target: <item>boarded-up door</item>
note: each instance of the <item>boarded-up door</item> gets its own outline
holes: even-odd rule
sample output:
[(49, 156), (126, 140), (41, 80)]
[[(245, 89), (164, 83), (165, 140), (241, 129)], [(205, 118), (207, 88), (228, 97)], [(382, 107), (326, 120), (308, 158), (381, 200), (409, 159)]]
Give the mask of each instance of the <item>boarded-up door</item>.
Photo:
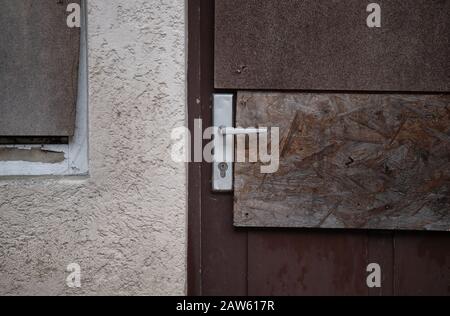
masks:
[[(287, 127), (304, 124), (308, 131), (323, 143), (315, 144), (311, 140), (306, 149), (313, 153), (322, 149), (335, 153), (324, 161), (308, 161), (304, 158), (296, 162), (303, 172), (312, 174), (315, 162), (318, 173), (337, 170), (325, 165), (333, 157), (345, 176), (355, 165), (378, 176), (365, 178), (367, 186), (360, 188), (354, 179), (328, 173), (321, 175), (333, 184), (331, 192), (343, 192), (345, 196), (372, 193), (352, 206), (348, 198), (334, 204), (327, 194), (316, 199), (324, 206), (314, 222), (304, 226), (303, 219), (315, 219), (309, 191), (309, 207), (298, 208), (308, 202), (308, 195), (302, 196), (309, 184), (299, 183), (301, 176), (287, 182), (273, 181), (250, 176), (249, 166), (237, 166), (236, 176), (246, 177), (248, 181), (261, 180), (255, 187), (269, 183), (270, 187), (261, 189), (265, 195), (241, 204), (244, 191), (218, 194), (211, 192), (211, 166), (206, 163), (194, 163), (189, 165), (189, 293), (196, 295), (371, 295), (450, 294), (450, 237), (448, 232), (428, 232), (411, 230), (448, 230), (448, 148), (448, 70), (448, 46), (441, 46), (448, 38), (448, 1), (417, 1), (409, 8), (397, 1), (379, 1), (382, 8), (392, 8), (383, 15), (385, 25), (396, 32), (394, 37), (382, 29), (368, 35), (375, 43), (364, 40), (367, 2), (354, 0), (338, 2), (315, 1), (189, 0), (189, 75), (188, 79), (189, 129), (194, 130), (194, 119), (202, 118), (204, 126), (211, 126), (211, 97), (213, 93), (236, 92), (238, 119), (243, 123), (257, 116)], [(370, 263), (378, 263), (382, 270), (382, 287), (373, 289), (366, 285), (367, 268)], [(359, 157), (359, 147), (351, 143), (349, 156), (344, 149), (322, 144), (344, 136), (371, 150)], [(404, 18), (392, 24), (389, 17), (411, 9), (411, 16), (428, 22), (421, 28), (408, 29), (411, 20)], [(361, 131), (339, 129), (339, 119), (323, 130), (327, 115), (348, 119)], [(283, 138), (293, 144), (285, 154), (288, 159), (302, 158), (297, 143), (301, 143), (301, 134)], [(410, 152), (415, 158), (405, 155), (387, 155), (384, 163), (377, 164), (377, 152), (385, 153), (386, 139), (388, 148), (395, 152)], [(397, 167), (403, 170), (407, 185), (388, 180), (390, 170), (398, 173)], [(302, 111), (297, 111), (303, 100), (315, 98), (319, 101), (308, 103)], [(426, 186), (414, 187), (413, 172)], [(361, 96), (369, 99), (366, 111), (359, 103)], [(344, 30), (352, 24), (355, 29), (348, 31), (356, 40), (346, 37)], [(387, 58), (376, 68), (373, 61), (383, 56)], [(350, 12), (346, 19), (333, 19), (333, 14), (341, 15)], [(256, 216), (257, 211), (272, 214), (271, 218)], [(432, 30), (433, 37), (425, 39), (425, 29)], [(432, 166), (430, 174), (425, 175), (425, 164)], [(388, 104), (378, 110), (373, 108), (376, 103)], [(341, 229), (306, 229), (301, 227), (321, 227)], [(331, 42), (342, 34), (340, 45)], [(316, 109), (316, 115), (307, 112), (308, 106)], [(395, 46), (383, 45), (384, 41), (399, 43)], [(410, 198), (400, 197), (410, 188), (416, 192), (406, 192)], [(419, 154), (425, 143), (429, 151)], [(302, 61), (294, 54), (299, 52), (305, 57)], [(368, 59), (368, 68), (360, 69)], [(354, 25), (360, 18), (364, 18), (360, 25)], [(386, 178), (377, 179), (385, 171)], [(312, 55), (310, 47), (318, 48)], [(435, 26), (429, 19), (440, 22)], [(250, 187), (251, 194), (259, 193)], [(445, 52), (429, 53), (441, 49)], [(382, 186), (387, 189), (384, 197)]]

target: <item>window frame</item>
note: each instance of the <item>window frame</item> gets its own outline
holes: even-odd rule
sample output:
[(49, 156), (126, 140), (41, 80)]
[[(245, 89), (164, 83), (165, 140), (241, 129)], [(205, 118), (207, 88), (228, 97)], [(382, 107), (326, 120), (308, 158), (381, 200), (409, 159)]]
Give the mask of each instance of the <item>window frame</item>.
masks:
[(64, 160), (57, 163), (18, 161), (0, 161), (0, 177), (11, 176), (46, 176), (57, 175), (61, 176), (80, 175), (87, 175), (89, 171), (88, 146), (88, 82), (87, 29), (86, 1), (82, 0), (81, 5), (80, 49), (80, 60), (78, 74), (78, 86), (76, 110), (75, 131), (73, 136), (69, 138), (68, 144), (60, 144), (0, 145), (0, 148), (12, 148), (22, 150), (28, 150), (32, 148), (39, 148), (45, 151), (64, 153)]

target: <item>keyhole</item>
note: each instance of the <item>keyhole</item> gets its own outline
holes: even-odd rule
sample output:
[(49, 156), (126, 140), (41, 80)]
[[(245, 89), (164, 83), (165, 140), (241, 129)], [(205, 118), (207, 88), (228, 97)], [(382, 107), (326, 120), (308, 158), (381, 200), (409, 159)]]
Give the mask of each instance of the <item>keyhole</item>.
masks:
[(223, 178), (227, 177), (226, 176), (226, 172), (228, 169), (228, 164), (223, 162), (219, 164), (220, 176)]

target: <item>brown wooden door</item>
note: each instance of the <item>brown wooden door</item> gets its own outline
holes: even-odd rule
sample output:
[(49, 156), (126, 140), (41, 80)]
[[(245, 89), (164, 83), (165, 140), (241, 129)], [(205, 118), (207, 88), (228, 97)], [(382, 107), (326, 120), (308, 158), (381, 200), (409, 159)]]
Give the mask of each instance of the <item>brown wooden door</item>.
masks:
[[(195, 295), (450, 295), (450, 233), (444, 232), (388, 231), (307, 229), (237, 228), (233, 227), (233, 193), (212, 193), (211, 188), (211, 166), (206, 163), (190, 163), (189, 168), (188, 264), (188, 294)], [(188, 0), (189, 51), (188, 70), (188, 103), (189, 129), (194, 131), (194, 119), (202, 117), (204, 126), (212, 126), (211, 99), (213, 93), (230, 91), (214, 89), (214, 0)], [(369, 289), (366, 284), (368, 263), (379, 263), (382, 270), (382, 288)]]

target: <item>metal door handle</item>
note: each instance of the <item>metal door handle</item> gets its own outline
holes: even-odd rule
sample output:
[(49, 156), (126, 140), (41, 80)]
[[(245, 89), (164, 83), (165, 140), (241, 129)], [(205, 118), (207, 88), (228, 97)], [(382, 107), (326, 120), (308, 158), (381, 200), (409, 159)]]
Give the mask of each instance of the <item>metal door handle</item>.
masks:
[(219, 126), (219, 134), (224, 135), (239, 135), (258, 134), (267, 134), (269, 129), (265, 128), (238, 128), (221, 126), (220, 128)]
[(268, 133), (268, 128), (237, 128), (233, 127), (233, 94), (214, 94), (213, 115), (213, 122), (214, 126), (218, 127), (214, 136), (214, 152), (212, 180), (213, 190), (224, 192), (233, 190), (233, 177), (234, 145), (234, 135), (246, 135), (253, 134)]
[(234, 137), (227, 136), (228, 129), (233, 127), (233, 94), (214, 94), (213, 115), (213, 122), (214, 126), (218, 127), (214, 136), (214, 153), (212, 186), (214, 191), (219, 191), (223, 192), (232, 191), (233, 187), (233, 171), (234, 149)]

